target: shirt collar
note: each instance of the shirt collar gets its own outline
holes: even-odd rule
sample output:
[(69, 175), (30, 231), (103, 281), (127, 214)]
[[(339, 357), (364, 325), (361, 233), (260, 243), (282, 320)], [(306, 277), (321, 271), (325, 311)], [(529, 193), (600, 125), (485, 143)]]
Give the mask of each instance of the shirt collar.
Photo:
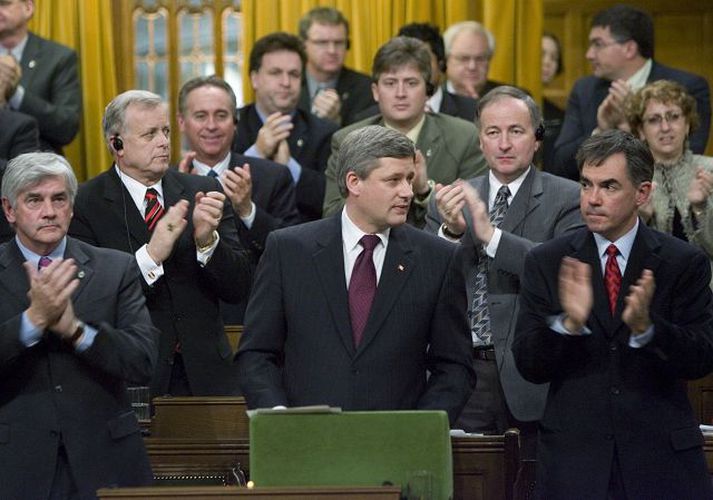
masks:
[[(14, 57), (16, 61), (21, 61), (24, 50), (28, 40), (28, 36), (25, 36), (17, 45), (10, 50), (10, 54)], [(4, 49), (6, 50), (6, 47), (1, 47)]]
[[(522, 185), (529, 172), (532, 167), (530, 165), (518, 178), (507, 184), (510, 194), (507, 201), (508, 205), (509, 206)], [(489, 193), (488, 206), (491, 208), (499, 190), (504, 184), (497, 179), (492, 170), (490, 170), (488, 175), (489, 183)]]
[(601, 258), (606, 255), (607, 248), (610, 244), (614, 244), (617, 248), (624, 261), (628, 261), (639, 226), (639, 220), (637, 216), (635, 225), (625, 234), (615, 241), (609, 241), (603, 236), (597, 233), (593, 233), (599, 256)]
[[(33, 267), (37, 270), (41, 255), (37, 254), (22, 244), (18, 236), (16, 234), (15, 240), (21, 252), (27, 261), (32, 263)], [(46, 256), (53, 260), (55, 260), (63, 257), (65, 253), (67, 243), (67, 239), (65, 235), (54, 250)]]
[(158, 194), (158, 200), (165, 208), (165, 205), (162, 188), (162, 180), (150, 186), (145, 185), (121, 171), (115, 163), (115, 168), (121, 181), (128, 191), (132, 199), (139, 210), (143, 215), (145, 195), (148, 188), (154, 188)]
[[(262, 123), (264, 123), (268, 117), (269, 116), (262, 112), (257, 102), (255, 102), (255, 110), (257, 113)], [(297, 109), (293, 110), (289, 113), (292, 118), (293, 120), (295, 115)]]
[(652, 67), (652, 59), (648, 58), (642, 67), (627, 80), (632, 92), (636, 92), (637, 91), (645, 86), (649, 78)]
[[(425, 120), (426, 116), (425, 111), (419, 122), (405, 134), (414, 144), (416, 144), (420, 133), (423, 127)], [(384, 123), (385, 127), (390, 129), (400, 131), (386, 122), (386, 119), (384, 119)]]
[(442, 104), (443, 98), (443, 89), (441, 86), (437, 86), (432, 96), (427, 101), (430, 108), (434, 113), (440, 112)]
[(230, 159), (231, 155), (230, 150), (225, 157), (220, 161), (214, 165), (212, 167), (206, 164), (195, 159), (193, 161), (193, 166), (197, 174), (202, 175), (207, 175), (210, 170), (215, 171), (218, 176), (218, 180), (222, 183), (220, 176), (229, 168), (230, 164)]
[[(349, 252), (353, 251), (359, 244), (359, 242), (364, 235), (369, 234), (364, 232), (351, 220), (347, 214), (346, 206), (342, 210), (341, 218), (342, 234), (342, 239), (345, 249)], [(388, 228), (382, 232), (374, 233), (380, 240), (383, 246), (386, 248), (391, 228)]]

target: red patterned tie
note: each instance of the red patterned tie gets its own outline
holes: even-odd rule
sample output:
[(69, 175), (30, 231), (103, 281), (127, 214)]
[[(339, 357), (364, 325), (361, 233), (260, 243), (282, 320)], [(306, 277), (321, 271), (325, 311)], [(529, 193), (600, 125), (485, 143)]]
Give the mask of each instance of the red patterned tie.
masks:
[(153, 188), (148, 188), (145, 194), (146, 207), (145, 214), (145, 221), (150, 232), (154, 229), (157, 222), (164, 215), (164, 210), (158, 199), (158, 192)]
[(363, 331), (368, 319), (370, 310), (377, 288), (376, 272), (373, 260), (373, 252), (380, 239), (375, 235), (364, 235), (359, 242), (364, 249), (357, 258), (352, 273), (348, 291), (350, 314), (354, 344), (357, 348), (362, 340)]
[(604, 283), (608, 295), (610, 310), (613, 317), (616, 308), (617, 299), (621, 286), (622, 278), (616, 257), (619, 253), (618, 249), (615, 245), (611, 244), (605, 249), (608, 256), (605, 267)]

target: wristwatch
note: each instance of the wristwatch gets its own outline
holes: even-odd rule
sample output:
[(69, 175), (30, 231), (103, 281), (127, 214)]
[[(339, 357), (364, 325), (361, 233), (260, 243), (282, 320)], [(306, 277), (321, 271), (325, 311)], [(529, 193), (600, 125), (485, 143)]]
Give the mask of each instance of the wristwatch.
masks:
[(441, 231), (442, 229), (443, 234), (450, 238), (455, 239), (460, 239), (464, 234), (465, 233), (458, 234), (454, 233), (449, 229), (448, 224), (444, 222), (441, 226)]
[(215, 242), (218, 237), (218, 233), (214, 230), (208, 243), (204, 245), (199, 245), (198, 241), (196, 239), (195, 244), (198, 252), (202, 253), (207, 251)]
[(85, 323), (80, 320), (76, 320), (76, 326), (74, 332), (71, 337), (68, 338), (68, 341), (73, 344), (84, 334), (85, 327)]

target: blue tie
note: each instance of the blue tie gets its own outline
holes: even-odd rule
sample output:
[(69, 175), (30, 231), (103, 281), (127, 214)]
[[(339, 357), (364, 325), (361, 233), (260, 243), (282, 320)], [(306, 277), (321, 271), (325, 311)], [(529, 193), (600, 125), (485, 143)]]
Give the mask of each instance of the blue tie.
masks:
[(212, 169), (208, 171), (207, 176), (214, 178), (215, 178), (219, 177), (217, 173)]

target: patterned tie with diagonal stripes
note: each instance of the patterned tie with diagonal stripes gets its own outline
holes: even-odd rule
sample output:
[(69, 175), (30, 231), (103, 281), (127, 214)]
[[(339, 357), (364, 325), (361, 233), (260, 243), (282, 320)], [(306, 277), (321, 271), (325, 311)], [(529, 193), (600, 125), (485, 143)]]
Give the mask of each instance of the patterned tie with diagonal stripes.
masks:
[(146, 206), (145, 215), (145, 221), (149, 231), (153, 231), (157, 222), (164, 215), (164, 210), (158, 199), (158, 192), (153, 188), (148, 188), (145, 195)]
[[(481, 245), (479, 252), (478, 264), (470, 276), (469, 285), (473, 291), (473, 298), (470, 312), (472, 338), (474, 346), (487, 346), (492, 345), (487, 297), (487, 285), (488, 257)], [(493, 226), (499, 227), (504, 217), (508, 207), (507, 199), (510, 195), (510, 189), (504, 184), (498, 191), (490, 215), (490, 221)]]
[(608, 257), (605, 266), (605, 273), (604, 278), (605, 288), (607, 292), (611, 314), (614, 315), (619, 292), (621, 287), (622, 277), (620, 269), (616, 258), (619, 253), (618, 249), (614, 244), (610, 244), (606, 250)]

